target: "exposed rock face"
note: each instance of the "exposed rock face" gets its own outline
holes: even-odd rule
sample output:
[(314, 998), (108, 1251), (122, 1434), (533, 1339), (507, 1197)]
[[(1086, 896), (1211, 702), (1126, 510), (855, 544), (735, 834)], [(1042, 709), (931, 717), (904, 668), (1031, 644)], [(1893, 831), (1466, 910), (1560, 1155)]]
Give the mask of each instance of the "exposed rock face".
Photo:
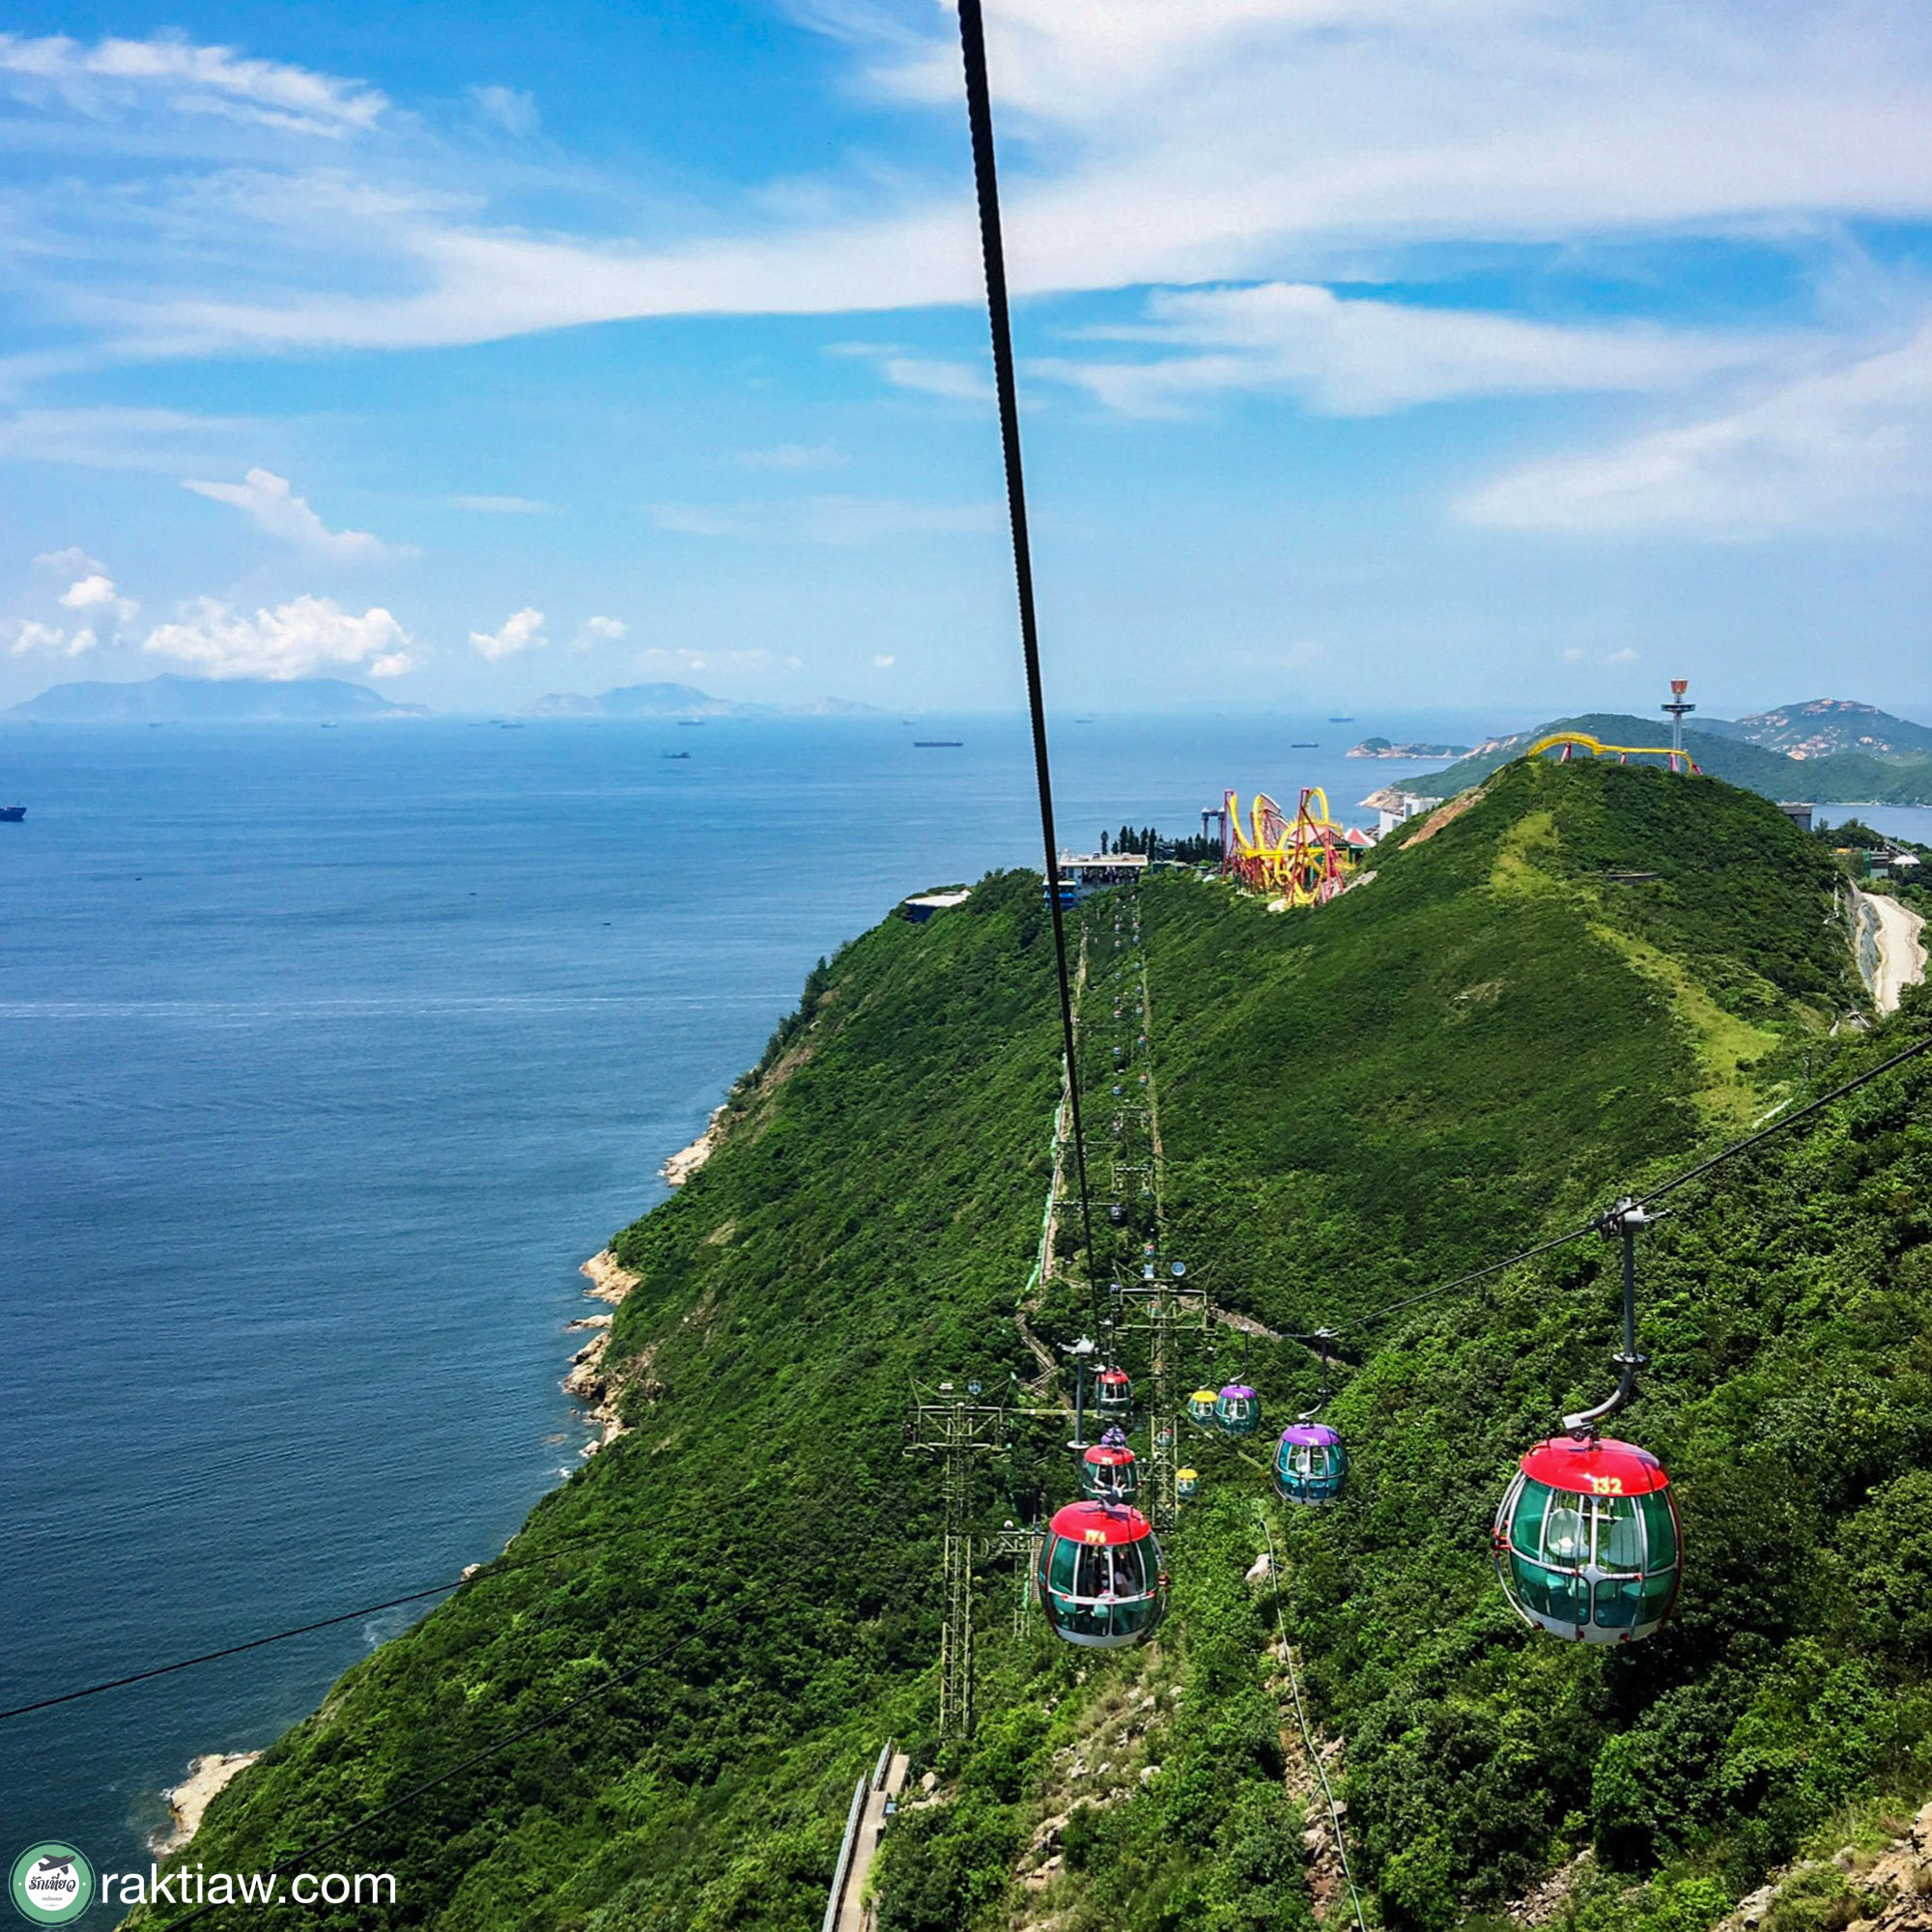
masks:
[[(611, 1339), (611, 1315), (587, 1317), (569, 1325), (574, 1328), (588, 1326), (598, 1330), (576, 1354), (562, 1384), (567, 1393), (589, 1406), (589, 1420), (599, 1428), (599, 1435), (579, 1452), (587, 1458), (627, 1432), (619, 1411), (622, 1395), (647, 1376), (656, 1351), (655, 1343), (622, 1364), (620, 1371), (607, 1372), (604, 1366)], [(619, 1305), (638, 1285), (639, 1277), (620, 1265), (608, 1248), (583, 1263), (580, 1271), (592, 1283), (585, 1294)]]
[(704, 1166), (722, 1140), (724, 1119), (728, 1109), (722, 1105), (713, 1111), (705, 1131), (694, 1142), (668, 1158), (660, 1171), (670, 1188), (680, 1187)]
[(621, 1266), (607, 1247), (582, 1264), (580, 1270), (593, 1285), (585, 1292), (589, 1296), (619, 1304), (637, 1285), (639, 1277)]
[[(1932, 1932), (1932, 1803), (1920, 1809), (1906, 1834), (1877, 1856), (1849, 1847), (1831, 1860), (1861, 1907), (1861, 1914), (1847, 1924), (1844, 1932)], [(1740, 1902), (1715, 1932), (1755, 1932), (1776, 1908), (1785, 1889), (1802, 1877), (1827, 1868), (1818, 1861), (1787, 1867)]]
[(171, 1813), (171, 1828), (151, 1839), (151, 1850), (158, 1857), (167, 1857), (186, 1845), (197, 1832), (210, 1803), (228, 1783), (261, 1757), (261, 1751), (229, 1754), (210, 1753), (193, 1759), (187, 1779), (164, 1794)]
[(1506, 1910), (1512, 1923), (1528, 1929), (1547, 1925), (1561, 1915), (1579, 1880), (1594, 1861), (1594, 1853), (1586, 1849), (1554, 1871)]

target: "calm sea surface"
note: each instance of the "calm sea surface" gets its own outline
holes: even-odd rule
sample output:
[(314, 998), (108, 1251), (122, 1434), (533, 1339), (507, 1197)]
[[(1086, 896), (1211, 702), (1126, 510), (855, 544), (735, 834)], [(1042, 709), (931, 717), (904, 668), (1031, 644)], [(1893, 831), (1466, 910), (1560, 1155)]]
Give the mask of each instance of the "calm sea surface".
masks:
[[(665, 1192), (656, 1173), (756, 1054), (811, 963), (919, 889), (1039, 861), (1027, 741), (1018, 719), (804, 724), (419, 724), (317, 729), (0, 727), (0, 803), (26, 802), (26, 823), (0, 826), (0, 1708), (434, 1584), (500, 1548), (539, 1494), (574, 1466), (586, 1433), (559, 1387), (584, 1304), (578, 1263)], [(194, 1754), (259, 1747), (310, 1709), (339, 1670), (410, 1619), (403, 1611), (0, 1725), (0, 1854), (59, 1836), (109, 1868), (130, 1868)], [(1367, 715), (1350, 725), (1285, 717), (1063, 723), (1055, 730), (1063, 842), (1085, 847), (1123, 819), (1189, 833), (1223, 788), (1328, 783), (1340, 815), (1373, 786), (1435, 767), (1342, 759), (1360, 734), (1472, 738), (1475, 721)], [(960, 750), (915, 751), (914, 736), (964, 739)]]

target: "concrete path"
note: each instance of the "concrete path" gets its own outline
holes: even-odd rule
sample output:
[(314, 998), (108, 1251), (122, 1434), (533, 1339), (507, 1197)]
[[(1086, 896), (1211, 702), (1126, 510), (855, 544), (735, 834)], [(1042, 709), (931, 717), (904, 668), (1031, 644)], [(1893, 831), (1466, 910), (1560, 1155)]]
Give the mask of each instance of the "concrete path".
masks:
[(887, 1802), (895, 1800), (905, 1781), (910, 1764), (906, 1753), (895, 1752), (882, 1782), (875, 1782), (868, 1791), (856, 1837), (836, 1925), (836, 1932), (869, 1932), (873, 1918), (865, 1897), (869, 1869), (885, 1826)]
[(1923, 938), (1924, 918), (1888, 895), (1866, 893), (1853, 889), (1857, 910), (1856, 945), (1861, 972), (1870, 989), (1878, 1011), (1883, 1015), (1896, 1010), (1904, 988), (1923, 981), (1928, 957)]

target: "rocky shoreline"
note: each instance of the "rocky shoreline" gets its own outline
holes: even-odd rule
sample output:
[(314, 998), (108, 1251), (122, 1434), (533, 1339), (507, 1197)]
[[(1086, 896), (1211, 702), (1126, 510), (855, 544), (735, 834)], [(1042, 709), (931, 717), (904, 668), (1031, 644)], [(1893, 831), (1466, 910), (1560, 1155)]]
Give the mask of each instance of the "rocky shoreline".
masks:
[(150, 1850), (158, 1858), (168, 1857), (185, 1847), (196, 1833), (210, 1803), (232, 1780), (261, 1757), (261, 1751), (235, 1753), (211, 1753), (196, 1757), (190, 1764), (187, 1779), (162, 1794), (169, 1806), (171, 1825), (150, 1838)]
[(722, 1140), (724, 1120), (728, 1108), (722, 1103), (710, 1116), (706, 1128), (693, 1143), (671, 1155), (663, 1165), (660, 1172), (667, 1183), (674, 1189), (683, 1185), (704, 1166)]
[[(627, 1432), (616, 1407), (626, 1382), (606, 1375), (603, 1366), (611, 1339), (611, 1314), (582, 1317), (569, 1326), (595, 1330), (590, 1340), (578, 1350), (562, 1384), (567, 1393), (587, 1406), (587, 1419), (600, 1433), (579, 1452), (587, 1459)], [(619, 1305), (637, 1285), (639, 1277), (622, 1266), (608, 1247), (584, 1262), (579, 1270), (591, 1282), (585, 1296)], [(648, 1350), (639, 1365), (648, 1368)]]

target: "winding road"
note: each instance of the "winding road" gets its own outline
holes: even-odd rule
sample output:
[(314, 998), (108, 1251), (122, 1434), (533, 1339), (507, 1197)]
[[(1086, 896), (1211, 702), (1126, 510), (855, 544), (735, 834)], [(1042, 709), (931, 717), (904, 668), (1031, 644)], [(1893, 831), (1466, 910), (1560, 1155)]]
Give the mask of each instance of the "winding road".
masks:
[(1870, 990), (1879, 1014), (1896, 1011), (1904, 988), (1923, 981), (1927, 958), (1923, 935), (1924, 918), (1889, 895), (1854, 890), (1855, 920), (1854, 942), (1860, 970)]

